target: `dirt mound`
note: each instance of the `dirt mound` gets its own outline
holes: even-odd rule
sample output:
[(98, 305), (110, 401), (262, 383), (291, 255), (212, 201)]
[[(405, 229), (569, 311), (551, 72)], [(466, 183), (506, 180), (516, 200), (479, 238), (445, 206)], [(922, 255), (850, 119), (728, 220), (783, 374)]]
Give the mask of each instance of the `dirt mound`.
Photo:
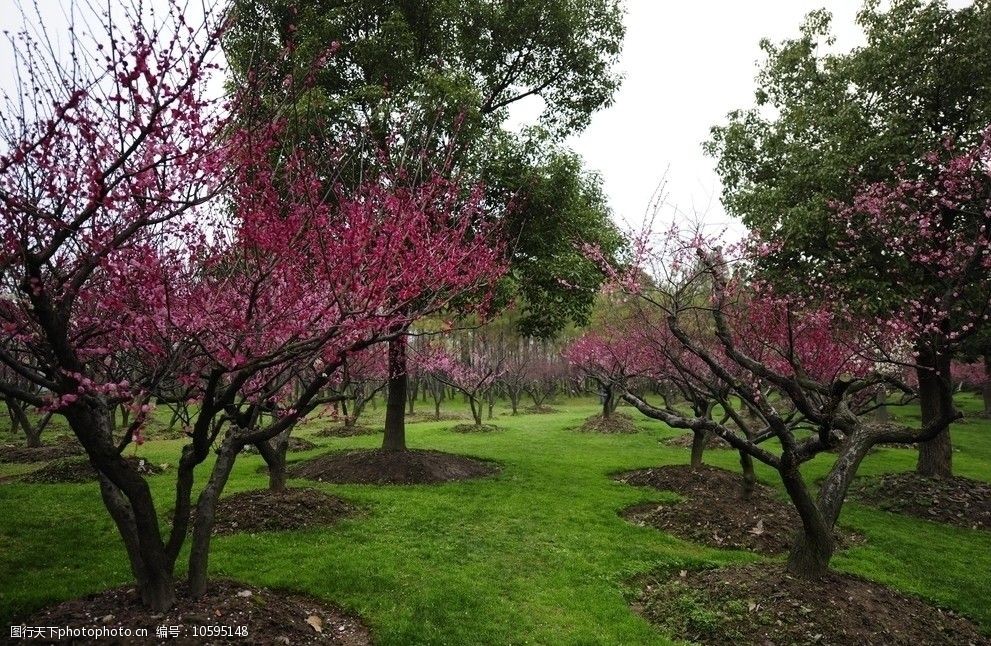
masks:
[(69, 438), (73, 441), (58, 441), (53, 444), (31, 448), (24, 446), (7, 444), (0, 446), (0, 463), (30, 463), (53, 460), (79, 455), (83, 454), (83, 449), (74, 438)]
[(972, 529), (991, 530), (991, 483), (961, 477), (941, 478), (928, 478), (912, 473), (896, 473), (878, 476), (857, 478), (851, 485), (850, 494), (853, 499), (885, 510)]
[(710, 646), (764, 646), (770, 644), (857, 646), (948, 646), (991, 643), (973, 622), (881, 585), (846, 574), (830, 573), (824, 580), (812, 582), (791, 577), (778, 565), (759, 564), (721, 569), (677, 572), (672, 578), (645, 577), (633, 606), (635, 610), (676, 638)]
[(453, 413), (441, 413), (438, 417), (433, 413), (427, 413), (417, 412), (419, 413), (407, 414), (405, 420), (408, 423), (434, 422), (439, 421), (455, 421), (469, 419), (468, 415)]
[(590, 417), (577, 429), (582, 432), (587, 432), (613, 434), (626, 434), (635, 433), (639, 431), (637, 427), (630, 416), (622, 413), (614, 413), (607, 418), (599, 414)]
[(332, 483), (383, 484), (426, 484), (469, 479), (493, 475), (500, 469), (495, 463), (465, 456), (427, 450), (387, 451), (376, 449), (334, 452), (302, 462), (288, 469), (290, 476)]
[(350, 437), (379, 434), (383, 433), (383, 429), (376, 429), (359, 425), (348, 426), (336, 425), (321, 430), (315, 434), (318, 437)]
[(264, 490), (245, 491), (221, 498), (217, 507), (214, 529), (214, 534), (252, 533), (270, 531), (287, 531), (316, 526), (330, 525), (355, 512), (355, 508), (340, 498), (317, 490), (305, 488), (292, 488), (279, 492)]
[[(51, 462), (40, 468), (25, 475), (20, 481), (27, 483), (42, 484), (81, 483), (96, 481), (96, 473), (88, 461), (89, 460), (62, 460)], [(131, 463), (140, 474), (147, 476), (161, 474), (164, 470), (162, 466), (156, 465), (143, 458), (135, 457), (127, 457), (126, 460)]]
[[(694, 471), (688, 465), (676, 465), (628, 472), (617, 476), (617, 480), (635, 486), (648, 486), (661, 490), (672, 491), (684, 497), (682, 501), (667, 503), (645, 503), (632, 506), (622, 511), (623, 517), (640, 526), (651, 526), (686, 540), (719, 548), (745, 549), (768, 554), (776, 554), (788, 551), (801, 524), (797, 513), (789, 502), (778, 497), (772, 488), (758, 483), (747, 500), (742, 499), (742, 475), (713, 467), (703, 466)], [(836, 533), (839, 543), (849, 543), (852, 538)]]
[(555, 413), (560, 412), (559, 409), (544, 405), (539, 406), (528, 407), (523, 410), (527, 414), (551, 414)]
[[(101, 645), (130, 643), (176, 645), (231, 644), (334, 644), (348, 646), (372, 644), (370, 632), (361, 621), (324, 602), (294, 594), (249, 586), (230, 581), (212, 580), (205, 595), (195, 601), (186, 597), (182, 588), (176, 605), (165, 614), (154, 614), (142, 605), (131, 585), (68, 601), (41, 611), (23, 621), (24, 626), (41, 626), (146, 629), (149, 639), (71, 639), (73, 645)], [(156, 630), (160, 627), (178, 626), (180, 631), (176, 637), (170, 635), (156, 639)], [(230, 631), (227, 635), (212, 637), (197, 636), (193, 631), (205, 629)]]
[(452, 432), (467, 434), (474, 433), (488, 433), (502, 430), (498, 427), (490, 424), (483, 424), (479, 425), (471, 424), (460, 424), (450, 428)]
[[(691, 448), (693, 441), (693, 434), (684, 434), (661, 441), (665, 446), (681, 448)], [(728, 449), (733, 448), (723, 439), (716, 435), (711, 435), (706, 443), (706, 449)]]
[[(293, 436), (290, 436), (287, 451), (290, 452), (299, 452), (308, 451), (319, 447), (318, 445), (311, 441), (306, 439)], [(249, 454), (258, 454), (259, 452), (256, 446), (252, 445), (247, 445), (242, 449), (242, 453)]]

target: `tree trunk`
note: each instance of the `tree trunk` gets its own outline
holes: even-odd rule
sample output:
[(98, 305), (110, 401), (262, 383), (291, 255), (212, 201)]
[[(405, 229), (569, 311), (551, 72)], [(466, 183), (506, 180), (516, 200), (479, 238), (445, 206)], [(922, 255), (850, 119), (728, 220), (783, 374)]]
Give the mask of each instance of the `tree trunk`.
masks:
[(119, 530), (142, 602), (153, 611), (162, 612), (171, 608), (175, 601), (175, 589), (172, 564), (163, 551), (149, 559), (143, 546), (153, 541), (153, 537), (140, 535), (131, 504), (121, 490), (113, 484), (107, 476), (98, 471), (98, 478), (104, 503)]
[(793, 464), (787, 455), (782, 457), (780, 472), (784, 485), (802, 521), (802, 529), (797, 534), (786, 565), (787, 571), (797, 577), (807, 579), (818, 579), (828, 572), (828, 565), (835, 548), (831, 524), (827, 523), (816, 503), (810, 495), (802, 477), (797, 464)]
[[(919, 388), (919, 395), (922, 417), (921, 422), (923, 426), (940, 419), (942, 412), (942, 390), (950, 381), (950, 357), (945, 355), (935, 355), (931, 351), (920, 352), (920, 367), (917, 371)], [(929, 441), (920, 443), (916, 474), (927, 477), (952, 477), (952, 449), (949, 426), (944, 431)]]
[(402, 335), (389, 341), (388, 351), (389, 361), (389, 370), (388, 397), (386, 407), (385, 429), (382, 448), (391, 451), (406, 451), (405, 430), (405, 418), (407, 381), (408, 377), (406, 367), (406, 337)]
[(511, 414), (514, 416), (518, 415), (518, 409), (521, 396), (521, 393), (522, 392), (510, 389), (508, 394), (509, 394), (511, 406)]
[(411, 415), (414, 413), (414, 408), (420, 384), (420, 379), (410, 380), (408, 384), (409, 388), (407, 395), (407, 405), (408, 403), (407, 413)]
[(482, 426), (482, 402), (478, 401), (474, 396), (469, 396), (470, 407), (474, 422), (476, 426)]
[(705, 431), (693, 430), (691, 450), (691, 456), (690, 467), (694, 470), (702, 466), (703, 462), (702, 460), (704, 451), (709, 438), (709, 433)]
[(18, 424), (25, 434), (27, 448), (37, 448), (42, 446), (41, 437), (42, 432), (51, 416), (51, 413), (47, 413), (37, 426), (32, 424), (27, 416), (24, 405), (17, 402), (12, 405), (8, 403), (10, 414), (15, 420), (15, 429)]
[(195, 599), (201, 597), (206, 591), (210, 542), (214, 523), (217, 502), (233, 468), (237, 454), (243, 446), (236, 442), (234, 432), (228, 431), (221, 445), (217, 459), (210, 477), (197, 502), (189, 559), (188, 575), (189, 595)]
[(609, 418), (614, 409), (615, 409), (614, 402), (615, 397), (612, 386), (606, 386), (603, 391), (602, 400), (603, 407), (602, 416), (604, 418)]
[(162, 612), (171, 608), (175, 601), (175, 588), (173, 576), (174, 562), (169, 558), (160, 533), (159, 521), (148, 483), (118, 452), (112, 441), (109, 410), (98, 402), (85, 399), (65, 410), (65, 417), (88, 455), (91, 464), (97, 472), (104, 502), (121, 535), (142, 601), (155, 612)]
[(891, 418), (889, 411), (886, 405), (887, 395), (887, 391), (883, 385), (878, 387), (876, 398), (876, 400), (878, 407), (875, 414), (878, 422), (883, 423), (889, 422)]
[(757, 480), (754, 467), (754, 462), (752, 456), (744, 451), (740, 451), (740, 458), (743, 483), (741, 493), (742, 500), (750, 500), (756, 485)]
[(267, 465), (269, 474), (269, 490), (273, 492), (280, 492), (285, 491), (287, 478), (286, 471), (286, 459), (291, 429), (288, 429), (270, 440), (255, 444)]
[(492, 420), (494, 416), (494, 412), (495, 398), (494, 392), (491, 391), (486, 394), (487, 412), (487, 419)]

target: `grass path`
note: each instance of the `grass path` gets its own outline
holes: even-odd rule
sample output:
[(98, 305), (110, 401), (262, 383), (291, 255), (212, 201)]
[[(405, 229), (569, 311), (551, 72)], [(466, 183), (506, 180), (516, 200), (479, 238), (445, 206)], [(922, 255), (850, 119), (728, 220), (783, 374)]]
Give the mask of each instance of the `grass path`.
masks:
[[(632, 503), (664, 499), (670, 494), (614, 483), (608, 475), (618, 470), (685, 462), (688, 450), (666, 447), (658, 441), (675, 433), (647, 420), (638, 420), (644, 432), (633, 435), (589, 435), (571, 431), (596, 410), (592, 403), (574, 403), (551, 415), (497, 416), (498, 433), (460, 435), (447, 430), (457, 422), (409, 424), (409, 445), (498, 459), (504, 469), (497, 477), (462, 483), (417, 487), (314, 485), (358, 503), (364, 513), (334, 527), (300, 532), (229, 536), (215, 539), (210, 573), (273, 587), (289, 588), (330, 600), (364, 617), (380, 644), (592, 644), (671, 643), (627, 607), (625, 582), (638, 573), (660, 568), (684, 568), (754, 559), (746, 553), (706, 549), (624, 521), (616, 512)], [(96, 485), (27, 485), (0, 481), (0, 622), (45, 604), (129, 581), (130, 577), (117, 534), (101, 504)], [(849, 504), (840, 521), (868, 536), (868, 543), (837, 556), (834, 565), (964, 612), (991, 630), (991, 534), (939, 525)], [(954, 427), (956, 469), (963, 476), (991, 478), (991, 423), (974, 421)], [(244, 456), (228, 484), (227, 493), (266, 486), (258, 456)], [(914, 451), (884, 450), (867, 458), (862, 473), (904, 470), (914, 466)], [(375, 446), (378, 436), (339, 439), (313, 438), (319, 422), (299, 429), (299, 434), (319, 442), (322, 448), (295, 457), (314, 456), (327, 448)], [(151, 441), (140, 452), (155, 462), (175, 462), (179, 441)], [(172, 480), (167, 474), (152, 479), (161, 510), (171, 508)], [(735, 453), (710, 450), (707, 462), (734, 469)], [(822, 459), (807, 466), (812, 479), (829, 465)], [(762, 468), (761, 479), (776, 486), (775, 473)], [(0, 464), (0, 478), (21, 468)]]

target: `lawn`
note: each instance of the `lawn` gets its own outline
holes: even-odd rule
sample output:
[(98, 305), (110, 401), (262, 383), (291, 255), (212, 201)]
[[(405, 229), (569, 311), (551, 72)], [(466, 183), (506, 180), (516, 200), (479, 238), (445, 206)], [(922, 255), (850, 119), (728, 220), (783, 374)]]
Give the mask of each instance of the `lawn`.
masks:
[[(496, 407), (497, 433), (461, 434), (450, 432), (453, 421), (408, 424), (408, 440), (411, 448), (432, 448), (497, 460), (504, 467), (498, 477), (434, 486), (348, 486), (293, 482), (322, 488), (354, 502), (363, 512), (330, 528), (215, 538), (210, 574), (270, 587), (290, 589), (331, 601), (365, 619), (379, 644), (467, 644), (490, 643), (593, 644), (672, 643), (629, 608), (630, 582), (637, 574), (660, 569), (698, 567), (757, 559), (748, 553), (707, 549), (622, 520), (617, 512), (632, 503), (665, 499), (669, 494), (615, 483), (609, 474), (625, 469), (687, 462), (688, 450), (664, 446), (660, 441), (675, 434), (671, 429), (638, 417), (641, 432), (629, 435), (592, 435), (572, 430), (597, 409), (590, 399), (556, 405), (558, 414), (509, 416), (506, 406)], [(0, 482), (0, 619), (3, 623), (43, 605), (128, 582), (131, 576), (116, 532), (100, 500), (96, 484), (27, 485), (10, 478)], [(833, 565), (967, 614), (991, 632), (991, 533), (958, 529), (849, 503), (839, 521), (866, 536), (867, 542), (835, 557)], [(970, 478), (991, 479), (991, 422), (972, 418), (953, 427), (955, 471)], [(862, 474), (912, 469), (916, 455), (912, 450), (884, 449), (867, 457)], [(228, 493), (266, 486), (259, 456), (242, 456), (226, 489)], [(315, 420), (296, 431), (321, 445), (319, 449), (290, 457), (301, 459), (331, 448), (375, 446), (378, 436), (341, 439), (312, 437), (324, 422)], [(181, 441), (152, 440), (138, 452), (156, 463), (174, 463)], [(151, 478), (161, 512), (171, 507), (172, 475)], [(735, 452), (708, 451), (707, 463), (734, 469)], [(824, 472), (830, 456), (822, 456), (806, 467), (810, 479)], [(0, 479), (24, 471), (24, 465), (0, 465)], [(959, 404), (971, 413), (979, 406), (975, 398), (962, 396)], [(774, 472), (761, 468), (760, 479), (777, 486)], [(907, 408), (897, 413), (909, 420), (918, 412)], [(381, 405), (363, 422), (370, 423), (383, 412)]]

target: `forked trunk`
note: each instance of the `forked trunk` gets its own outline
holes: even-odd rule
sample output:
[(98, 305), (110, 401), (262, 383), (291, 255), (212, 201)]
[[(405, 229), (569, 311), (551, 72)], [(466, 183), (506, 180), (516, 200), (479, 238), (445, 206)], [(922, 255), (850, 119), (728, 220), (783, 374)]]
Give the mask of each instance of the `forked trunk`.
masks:
[(478, 400), (475, 396), (469, 395), (469, 399), (470, 407), (474, 422), (476, 426), (482, 426), (482, 402)]
[(826, 574), (835, 546), (832, 534), (832, 524), (828, 523), (810, 494), (797, 465), (791, 463), (787, 456), (783, 456), (780, 473), (787, 492), (801, 518), (802, 528), (796, 535), (786, 566), (787, 571), (796, 577), (808, 579), (817, 579)]
[(173, 574), (174, 562), (169, 556), (161, 536), (156, 508), (147, 483), (119, 453), (111, 440), (109, 411), (106, 406), (92, 400), (83, 400), (65, 411), (66, 419), (88, 454), (90, 462), (98, 474), (103, 500), (120, 533), (143, 603), (157, 613), (170, 609), (175, 601), (175, 588)]
[(407, 340), (403, 334), (389, 341), (388, 349), (389, 369), (388, 397), (386, 407), (385, 428), (382, 449), (393, 451), (401, 451), (406, 450), (405, 430), (405, 415), (407, 400), (407, 389), (406, 346)]
[(291, 429), (287, 429), (272, 439), (264, 442), (260, 442), (256, 445), (268, 468), (269, 478), (269, 490), (275, 492), (285, 491), (287, 478), (286, 471), (286, 460)]

